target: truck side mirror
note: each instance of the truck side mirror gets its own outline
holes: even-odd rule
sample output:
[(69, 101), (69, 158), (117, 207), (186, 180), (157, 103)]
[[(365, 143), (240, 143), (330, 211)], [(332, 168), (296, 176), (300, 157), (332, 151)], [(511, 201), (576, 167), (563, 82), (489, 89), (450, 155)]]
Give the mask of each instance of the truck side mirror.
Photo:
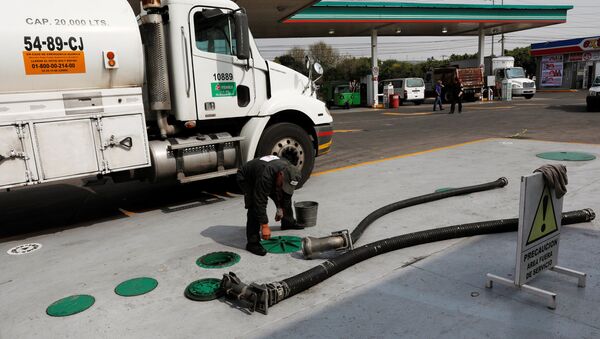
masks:
[(234, 17), (236, 34), (236, 55), (238, 59), (242, 60), (246, 60), (250, 58), (250, 42), (248, 21), (247, 14), (242, 11), (238, 11), (234, 13)]

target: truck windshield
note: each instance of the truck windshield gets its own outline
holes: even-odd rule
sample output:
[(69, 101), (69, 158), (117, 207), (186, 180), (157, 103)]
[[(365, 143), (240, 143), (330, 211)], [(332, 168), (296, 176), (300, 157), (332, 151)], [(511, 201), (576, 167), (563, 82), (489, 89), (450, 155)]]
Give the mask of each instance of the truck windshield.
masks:
[(510, 79), (513, 78), (526, 78), (525, 72), (524, 72), (523, 68), (519, 67), (515, 68), (508, 68), (506, 71), (506, 78)]
[(410, 78), (406, 80), (407, 87), (423, 87), (424, 85), (423, 79), (419, 78)]
[(594, 81), (593, 86), (600, 86), (600, 76), (597, 76)]
[(334, 93), (338, 94), (341, 93), (346, 93), (350, 92), (349, 86), (347, 85), (343, 85), (341, 86), (337, 86), (334, 91)]

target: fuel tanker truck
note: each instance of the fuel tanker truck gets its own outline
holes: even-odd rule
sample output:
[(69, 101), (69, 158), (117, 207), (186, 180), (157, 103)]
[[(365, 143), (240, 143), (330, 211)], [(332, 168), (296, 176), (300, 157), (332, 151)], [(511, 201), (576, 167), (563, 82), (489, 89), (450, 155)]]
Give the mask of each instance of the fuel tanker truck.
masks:
[(299, 168), (305, 181), (310, 175), (316, 157), (329, 152), (332, 140), (332, 118), (324, 103), (316, 99), (316, 86), (311, 78), (322, 73), (321, 66), (308, 60), (309, 77), (262, 58), (249, 30), (247, 13), (230, 0), (144, 0), (138, 15), (126, 0), (83, 1), (79, 0), (23, 0), (5, 4), (0, 22), (0, 189), (25, 186), (87, 176), (112, 176), (115, 181), (136, 179), (152, 181), (175, 180), (185, 183), (234, 174), (240, 165), (256, 156), (275, 155), (287, 159)]

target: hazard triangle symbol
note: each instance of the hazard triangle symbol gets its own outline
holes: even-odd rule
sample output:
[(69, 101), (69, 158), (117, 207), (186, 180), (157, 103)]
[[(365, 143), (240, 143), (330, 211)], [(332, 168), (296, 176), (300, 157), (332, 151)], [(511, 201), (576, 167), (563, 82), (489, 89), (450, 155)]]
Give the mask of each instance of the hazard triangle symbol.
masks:
[(528, 236), (527, 245), (528, 245), (553, 233), (559, 230), (556, 222), (552, 197), (547, 186), (545, 186), (539, 203), (533, 223)]

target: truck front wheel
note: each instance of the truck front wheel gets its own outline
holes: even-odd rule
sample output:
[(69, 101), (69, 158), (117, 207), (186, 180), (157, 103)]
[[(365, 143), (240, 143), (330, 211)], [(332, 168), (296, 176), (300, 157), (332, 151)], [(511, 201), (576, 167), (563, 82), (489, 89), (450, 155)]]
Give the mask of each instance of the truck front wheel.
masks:
[(256, 156), (274, 155), (287, 160), (294, 165), (298, 167), (302, 174), (302, 179), (299, 185), (300, 188), (309, 178), (314, 166), (315, 158), (315, 152), (310, 139), (306, 131), (297, 125), (289, 123), (277, 123), (267, 128), (264, 132), (257, 147)]
[(532, 94), (527, 94), (529, 95), (524, 95), (524, 98), (527, 99), (532, 99), (534, 95)]

